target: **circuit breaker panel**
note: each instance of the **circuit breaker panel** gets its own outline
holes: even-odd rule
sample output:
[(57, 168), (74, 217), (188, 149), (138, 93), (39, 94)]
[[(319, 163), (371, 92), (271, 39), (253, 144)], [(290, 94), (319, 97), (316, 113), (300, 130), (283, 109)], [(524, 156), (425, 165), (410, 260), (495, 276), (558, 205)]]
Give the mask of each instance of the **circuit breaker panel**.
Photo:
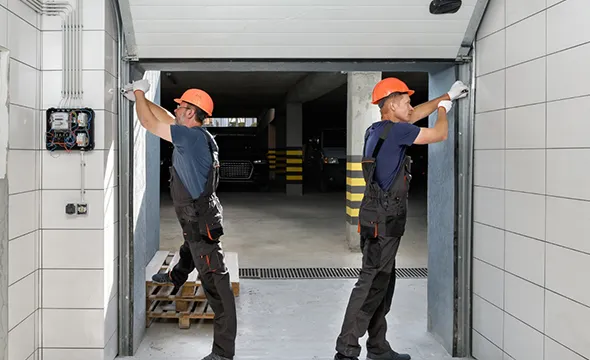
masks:
[(86, 151), (93, 150), (95, 145), (94, 132), (94, 124), (95, 114), (93, 110), (89, 108), (51, 108), (46, 111), (46, 149), (52, 151), (62, 150), (69, 151), (76, 151), (74, 150)]

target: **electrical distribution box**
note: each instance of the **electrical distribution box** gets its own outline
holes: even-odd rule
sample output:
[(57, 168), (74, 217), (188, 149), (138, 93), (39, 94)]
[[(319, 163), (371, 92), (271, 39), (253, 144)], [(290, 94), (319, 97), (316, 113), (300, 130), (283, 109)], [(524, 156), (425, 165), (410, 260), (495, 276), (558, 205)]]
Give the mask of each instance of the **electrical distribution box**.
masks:
[(46, 113), (46, 149), (51, 151), (60, 150), (64, 150), (68, 151), (77, 150), (86, 151), (93, 150), (95, 145), (94, 134), (94, 126), (95, 114), (93, 110), (89, 108), (49, 108)]

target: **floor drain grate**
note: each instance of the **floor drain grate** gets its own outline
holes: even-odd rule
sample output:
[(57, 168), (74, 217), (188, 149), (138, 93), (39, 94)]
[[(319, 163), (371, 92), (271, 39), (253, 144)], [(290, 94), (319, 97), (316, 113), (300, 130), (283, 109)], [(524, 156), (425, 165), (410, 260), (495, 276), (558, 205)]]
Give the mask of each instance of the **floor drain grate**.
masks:
[[(357, 278), (360, 272), (360, 268), (242, 268), (238, 270), (240, 278), (249, 279), (344, 279)], [(396, 270), (396, 277), (400, 279), (418, 279), (427, 278), (427, 268), (400, 268)]]

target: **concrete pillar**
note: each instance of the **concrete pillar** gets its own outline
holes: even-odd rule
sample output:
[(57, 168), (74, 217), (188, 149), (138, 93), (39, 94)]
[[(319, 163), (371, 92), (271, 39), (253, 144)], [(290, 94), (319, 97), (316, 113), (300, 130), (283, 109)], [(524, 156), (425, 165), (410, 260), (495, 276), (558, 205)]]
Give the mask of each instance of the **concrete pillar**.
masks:
[(371, 104), (371, 94), (374, 87), (382, 78), (381, 72), (349, 72), (348, 77), (347, 106), (347, 189), (346, 194), (347, 232), (347, 243), (349, 248), (357, 250), (360, 248), (358, 230), (358, 217), (359, 207), (363, 196), (365, 184), (362, 174), (361, 164), (364, 141), (364, 134), (366, 130), (372, 123), (380, 120), (380, 112), (376, 105)]
[(302, 130), (303, 126), (302, 121), (302, 103), (287, 103), (286, 108), (287, 112), (286, 123), (286, 191), (287, 196), (299, 196), (303, 195), (303, 175)]
[(275, 123), (276, 158), (275, 181), (276, 186), (281, 189), (284, 189), (285, 183), (286, 161), (286, 117), (284, 111), (279, 112), (281, 113), (276, 114), (276, 118), (273, 122)]
[(269, 181), (274, 182), (276, 175), (276, 162), (277, 158), (276, 153), (276, 122), (271, 122), (268, 126), (267, 130), (268, 132), (268, 148), (267, 157), (269, 164)]

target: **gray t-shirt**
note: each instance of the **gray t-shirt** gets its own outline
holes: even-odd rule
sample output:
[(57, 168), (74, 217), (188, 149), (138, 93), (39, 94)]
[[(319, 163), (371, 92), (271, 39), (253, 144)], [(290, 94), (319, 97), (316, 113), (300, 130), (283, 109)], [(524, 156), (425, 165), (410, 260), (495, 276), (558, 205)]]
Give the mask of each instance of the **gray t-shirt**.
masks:
[(204, 129), (200, 127), (194, 127), (190, 128), (182, 125), (171, 125), (171, 136), (174, 147), (173, 156), (173, 165), (181, 181), (194, 199), (198, 198), (205, 189), (209, 172), (212, 164), (212, 159), (208, 143), (208, 139), (211, 135)]

